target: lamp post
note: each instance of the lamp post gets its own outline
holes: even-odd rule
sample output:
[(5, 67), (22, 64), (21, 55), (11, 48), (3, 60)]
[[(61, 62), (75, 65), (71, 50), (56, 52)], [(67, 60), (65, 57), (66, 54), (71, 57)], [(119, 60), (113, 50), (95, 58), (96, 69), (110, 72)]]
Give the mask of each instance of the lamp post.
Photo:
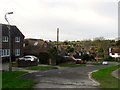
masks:
[(10, 28), (10, 24), (7, 18), (8, 13), (9, 14), (13, 14), (13, 12), (9, 12), (5, 14), (5, 19), (8, 23), (8, 27), (7, 25), (8, 29), (9, 35), (9, 71), (12, 71), (11, 58), (11, 33)]

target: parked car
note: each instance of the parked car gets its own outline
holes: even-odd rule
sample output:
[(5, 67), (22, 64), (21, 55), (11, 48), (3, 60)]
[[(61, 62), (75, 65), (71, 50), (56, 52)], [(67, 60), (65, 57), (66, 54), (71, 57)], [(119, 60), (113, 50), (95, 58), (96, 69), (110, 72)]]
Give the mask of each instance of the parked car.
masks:
[(81, 61), (81, 59), (80, 58), (76, 58), (72, 57), (73, 60), (77, 61)]
[(73, 57), (69, 56), (63, 56), (66, 61), (72, 61), (73, 59)]
[(35, 61), (39, 62), (39, 59), (36, 57), (31, 55), (27, 55), (18, 59), (20, 60), (31, 61)]
[(76, 58), (72, 57), (74, 61), (75, 59), (77, 65), (78, 64), (86, 64), (86, 60), (83, 60), (79, 58)]
[(104, 65), (108, 65), (108, 62), (107, 61), (103, 61), (102, 64)]

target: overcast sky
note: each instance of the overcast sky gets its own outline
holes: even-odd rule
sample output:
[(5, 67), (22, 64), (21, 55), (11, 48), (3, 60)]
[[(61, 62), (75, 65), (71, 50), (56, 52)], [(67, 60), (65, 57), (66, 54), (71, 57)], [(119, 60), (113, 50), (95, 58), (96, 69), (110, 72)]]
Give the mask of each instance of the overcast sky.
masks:
[(7, 15), (8, 19), (12, 25), (16, 25), (21, 31), (25, 36), (25, 38), (35, 38), (47, 40), (56, 40), (56, 29), (60, 27), (60, 40), (77, 40), (90, 39), (96, 37), (100, 37), (102, 36), (106, 38), (116, 38), (118, 34), (118, 1), (120, 0), (0, 0), (0, 23), (7, 24), (7, 23), (4, 18), (5, 13), (6, 13), (11, 11), (15, 13), (12, 15)]

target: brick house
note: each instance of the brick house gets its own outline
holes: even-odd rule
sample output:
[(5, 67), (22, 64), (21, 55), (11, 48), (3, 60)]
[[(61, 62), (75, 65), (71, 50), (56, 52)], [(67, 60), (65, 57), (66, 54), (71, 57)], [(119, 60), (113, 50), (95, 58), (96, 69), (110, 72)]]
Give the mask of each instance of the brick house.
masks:
[(24, 42), (24, 55), (33, 55), (38, 57), (40, 61), (40, 63), (46, 64), (50, 64), (55, 62), (53, 61), (54, 60), (50, 61), (49, 52), (49, 50), (54, 47), (50, 42), (45, 41), (41, 39), (25, 39)]
[(38, 53), (48, 53), (48, 50), (54, 46), (52, 45), (48, 42), (41, 39), (25, 39), (24, 42), (24, 54), (29, 55), (36, 55), (36, 56), (40, 54)]
[[(12, 25), (11, 27), (10, 25), (11, 40), (11, 56), (12, 60), (15, 60), (15, 58), (23, 56), (23, 45), (24, 37), (25, 37), (21, 32), (16, 26)], [(0, 30), (1, 36), (1, 40), (0, 44), (1, 42), (0, 47), (0, 56), (2, 59), (2, 61), (8, 61), (9, 59), (10, 54), (9, 43), (9, 30), (7, 25), (5, 24), (0, 24)]]

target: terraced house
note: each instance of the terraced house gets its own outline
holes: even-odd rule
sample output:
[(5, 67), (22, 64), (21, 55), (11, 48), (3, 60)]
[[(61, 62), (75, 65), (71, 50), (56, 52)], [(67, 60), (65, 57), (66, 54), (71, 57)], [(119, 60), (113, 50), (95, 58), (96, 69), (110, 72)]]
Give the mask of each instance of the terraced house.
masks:
[[(11, 56), (12, 60), (14, 60), (18, 57), (23, 56), (23, 45), (24, 37), (25, 37), (19, 29), (15, 26), (14, 25), (10, 26), (10, 36), (11, 36), (9, 39), (9, 30), (8, 25), (4, 24), (0, 24), (0, 32), (1, 36), (0, 34), (1, 41), (0, 39), (0, 57), (4, 63), (4, 61), (8, 61), (10, 56), (10, 50), (9, 43), (11, 47)], [(10, 41), (12, 42), (9, 42)]]

